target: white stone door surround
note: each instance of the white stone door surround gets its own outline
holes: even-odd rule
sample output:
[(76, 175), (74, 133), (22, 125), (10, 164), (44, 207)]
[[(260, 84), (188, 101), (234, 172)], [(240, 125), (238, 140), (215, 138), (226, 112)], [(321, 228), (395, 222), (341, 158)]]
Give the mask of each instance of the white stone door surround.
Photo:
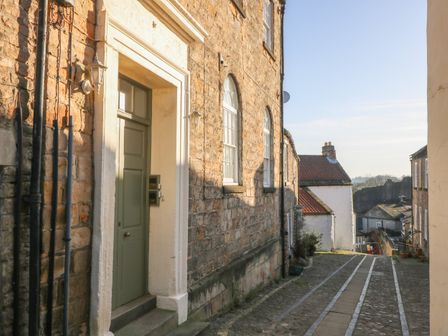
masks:
[[(185, 45), (173, 43), (174, 47), (168, 46), (166, 57), (151, 42), (158, 43), (144, 34), (138, 34), (135, 25), (140, 14), (147, 16), (140, 19), (144, 22), (156, 15), (150, 12), (143, 13), (144, 1), (126, 0), (110, 0), (104, 2), (99, 16), (97, 56), (107, 67), (102, 88), (95, 96), (94, 149), (94, 174), (95, 180), (92, 249), (92, 258), (90, 328), (90, 335), (110, 335), (109, 327), (111, 323), (115, 200), (116, 158), (117, 137), (116, 133), (118, 100), (118, 79), (120, 71), (120, 58), (125, 57), (152, 75), (153, 80), (163, 84), (159, 92), (155, 89), (153, 100), (153, 114), (157, 113), (157, 98), (163, 115), (172, 114), (171, 119), (160, 118), (161, 127), (170, 128), (168, 144), (152, 144), (152, 151), (157, 151), (157, 146), (166, 148), (171, 157), (157, 166), (151, 163), (151, 173), (162, 174), (162, 190), (165, 195), (165, 202), (158, 208), (151, 209), (151, 221), (148, 291), (157, 296), (157, 307), (176, 311), (178, 315), (178, 322), (182, 323), (187, 319), (188, 309), (187, 278), (188, 214), (188, 178), (189, 174), (188, 161), (188, 94), (189, 74), (186, 68), (188, 61), (188, 45), (185, 41), (185, 34), (191, 36), (191, 41), (203, 42), (205, 34), (200, 26), (194, 22), (188, 27), (190, 17), (181, 11), (177, 1), (153, 0), (161, 9), (170, 10), (169, 6), (175, 5), (169, 14), (176, 19), (178, 29), (183, 28), (183, 40)], [(164, 42), (173, 40), (172, 29), (166, 31), (167, 37), (158, 41)], [(173, 62), (173, 50), (177, 51), (178, 63)], [(169, 105), (160, 103), (169, 98)], [(162, 105), (172, 110), (163, 111)], [(124, 8), (120, 14), (120, 5)]]

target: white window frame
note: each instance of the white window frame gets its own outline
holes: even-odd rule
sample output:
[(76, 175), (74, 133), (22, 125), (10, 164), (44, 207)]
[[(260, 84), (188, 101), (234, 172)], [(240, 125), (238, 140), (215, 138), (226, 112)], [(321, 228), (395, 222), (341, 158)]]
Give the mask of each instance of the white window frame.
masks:
[(422, 160), (418, 159), (417, 162), (417, 187), (420, 188), (422, 187)]
[(424, 211), (424, 238), (427, 242), (428, 238), (428, 209), (425, 208)]
[(416, 188), (418, 187), (418, 163), (416, 159), (413, 163), (413, 187)]
[(263, 187), (271, 187), (272, 185), (272, 126), (272, 120), (271, 115), (269, 109), (266, 108), (265, 110), (263, 128), (264, 147), (263, 164)]
[(264, 0), (263, 9), (263, 19), (264, 39), (264, 43), (267, 48), (271, 51), (273, 51), (274, 47), (274, 35), (273, 31), (274, 25), (274, 4), (272, 0)]
[(420, 244), (421, 244), (423, 236), (422, 223), (422, 208), (420, 205), (418, 208), (418, 224), (419, 238)]
[(289, 177), (288, 170), (289, 166), (288, 161), (289, 160), (288, 153), (288, 145), (285, 141), (283, 149), (284, 152), (283, 155), (283, 179), (284, 179), (283, 183), (286, 185), (288, 181)]
[[(223, 160), (223, 183), (226, 185), (239, 185), (239, 153), (240, 149), (239, 120), (239, 107), (237, 87), (233, 78), (230, 76), (226, 78), (224, 85), (224, 90), (233, 89), (235, 92), (229, 92), (230, 95), (235, 95), (236, 104), (233, 104), (226, 99), (228, 96), (224, 91), (223, 104), (223, 141), (224, 145)], [(229, 165), (233, 166), (232, 170), (233, 170), (232, 176), (226, 176), (226, 166), (227, 162), (226, 157), (226, 148), (234, 154), (229, 157), (230, 160)], [(234, 85), (229, 85), (227, 81), (230, 81)]]
[(428, 158), (425, 158), (424, 165), (424, 188), (427, 189), (428, 189), (429, 183), (428, 164)]

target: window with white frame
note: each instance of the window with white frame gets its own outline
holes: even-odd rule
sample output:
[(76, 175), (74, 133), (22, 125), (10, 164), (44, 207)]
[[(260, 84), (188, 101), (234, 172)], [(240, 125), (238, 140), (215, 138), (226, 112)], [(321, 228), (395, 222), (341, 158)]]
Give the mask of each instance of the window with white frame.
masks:
[(264, 0), (263, 13), (264, 38), (264, 41), (265, 45), (269, 50), (273, 51), (274, 45), (273, 40), (274, 6), (272, 0)]
[(413, 184), (414, 188), (417, 188), (418, 186), (418, 164), (417, 160), (414, 161), (413, 170)]
[(294, 230), (293, 215), (292, 210), (286, 214), (287, 219), (288, 233), (288, 243), (290, 251), (290, 253), (291, 253), (294, 246), (294, 238), (293, 234)]
[(418, 226), (418, 207), (415, 203), (414, 205), (413, 214), (413, 226), (416, 230)]
[(224, 176), (223, 181), (226, 184), (238, 184), (239, 180), (239, 152), (240, 148), (239, 137), (239, 109), (238, 94), (236, 84), (232, 77), (230, 76), (226, 78), (224, 85), (223, 110), (224, 145), (224, 149), (223, 172)]
[(271, 169), (272, 165), (271, 158), (272, 139), (271, 130), (271, 118), (270, 113), (268, 109), (265, 110), (263, 131), (264, 137), (264, 147), (263, 176), (263, 183), (264, 187), (272, 187)]
[(422, 213), (422, 208), (420, 205), (418, 208), (418, 230), (420, 234), (420, 240), (421, 242), (422, 232), (422, 227), (423, 221), (422, 216), (423, 218)]
[(425, 208), (424, 211), (424, 229), (423, 227), (424, 233), (424, 239), (427, 240), (428, 240), (428, 209)]
[(286, 184), (288, 181), (288, 166), (289, 168), (288, 161), (288, 145), (289, 144), (285, 143), (283, 149), (284, 153), (283, 154), (284, 158), (283, 159), (283, 175), (284, 179), (283, 183)]
[(428, 189), (429, 184), (428, 167), (428, 158), (425, 158), (424, 175), (424, 188)]
[(418, 159), (420, 160), (417, 160), (417, 187), (420, 188), (422, 187), (422, 160)]

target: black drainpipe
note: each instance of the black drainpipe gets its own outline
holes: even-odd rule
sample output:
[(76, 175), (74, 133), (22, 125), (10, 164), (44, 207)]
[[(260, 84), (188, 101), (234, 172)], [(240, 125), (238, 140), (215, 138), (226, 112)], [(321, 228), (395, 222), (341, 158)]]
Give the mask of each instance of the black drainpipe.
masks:
[(66, 201), (66, 207), (65, 211), (66, 215), (66, 223), (64, 240), (65, 242), (65, 254), (64, 277), (64, 291), (63, 314), (63, 335), (67, 336), (69, 329), (69, 313), (70, 281), (69, 283), (70, 275), (70, 266), (71, 248), (70, 244), (71, 238), (72, 196), (72, 183), (73, 149), (73, 118), (70, 114), (68, 127), (69, 131), (68, 140), (67, 165)]
[(50, 223), (50, 238), (49, 255), (48, 276), (47, 305), (46, 328), (46, 335), (51, 336), (52, 334), (53, 309), (54, 273), (55, 251), (56, 216), (57, 210), (58, 182), (58, 156), (59, 138), (58, 120), (53, 120), (53, 140), (52, 163), (52, 175), (53, 180), (52, 193)]
[(36, 71), (33, 122), (33, 131), (32, 164), (30, 190), (30, 245), (29, 268), (29, 336), (39, 336), (40, 304), (40, 260), (41, 238), (41, 205), (42, 201), (41, 186), (42, 155), (43, 137), (42, 139), (43, 129), (44, 95), (46, 62), (47, 32), (48, 0), (39, 0), (38, 27), (37, 43), (36, 62)]
[(13, 335), (19, 335), (20, 311), (20, 259), (21, 237), (21, 222), (22, 218), (21, 214), (22, 204), (22, 187), (23, 175), (22, 171), (23, 161), (23, 112), (21, 102), (20, 89), (18, 95), (18, 104), (16, 117), (17, 129), (17, 159), (16, 182), (14, 213), (15, 224), (14, 229), (13, 257), (14, 261), (13, 268), (13, 288), (14, 292), (13, 305)]
[(285, 208), (284, 210), (285, 203), (284, 194), (285, 192), (284, 183), (285, 185), (284, 176), (284, 109), (283, 87), (284, 77), (284, 14), (285, 12), (286, 0), (282, 0), (281, 3), (281, 11), (280, 15), (281, 25), (281, 39), (281, 54), (280, 85), (280, 125), (281, 129), (280, 168), (281, 185), (280, 204), (280, 220), (281, 226), (280, 230), (282, 251), (281, 255), (282, 259), (281, 270), (283, 279), (287, 276), (286, 271), (286, 255), (285, 250), (286, 246), (285, 237)]

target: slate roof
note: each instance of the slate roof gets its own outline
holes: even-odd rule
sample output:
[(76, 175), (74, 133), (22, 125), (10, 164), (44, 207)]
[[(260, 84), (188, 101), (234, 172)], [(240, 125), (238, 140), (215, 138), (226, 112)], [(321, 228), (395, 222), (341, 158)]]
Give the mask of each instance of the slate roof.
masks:
[(333, 212), (329, 207), (312, 192), (307, 188), (300, 188), (299, 193), (299, 204), (302, 208), (302, 210), (304, 215), (329, 215)]
[[(370, 218), (377, 218), (379, 217), (383, 219), (399, 220), (401, 218), (409, 214), (407, 213), (412, 210), (412, 207), (408, 205), (386, 204), (378, 204), (373, 208), (366, 213), (363, 217)], [(374, 215), (376, 209), (378, 209), (384, 214), (381, 216)]]
[(427, 145), (424, 146), (416, 152), (410, 155), (410, 159), (412, 160), (416, 158), (423, 157), (427, 157)]
[(348, 175), (337, 160), (333, 160), (322, 155), (299, 155), (300, 160), (299, 163), (299, 168), (300, 186), (315, 186), (338, 185), (351, 185), (352, 181)]

